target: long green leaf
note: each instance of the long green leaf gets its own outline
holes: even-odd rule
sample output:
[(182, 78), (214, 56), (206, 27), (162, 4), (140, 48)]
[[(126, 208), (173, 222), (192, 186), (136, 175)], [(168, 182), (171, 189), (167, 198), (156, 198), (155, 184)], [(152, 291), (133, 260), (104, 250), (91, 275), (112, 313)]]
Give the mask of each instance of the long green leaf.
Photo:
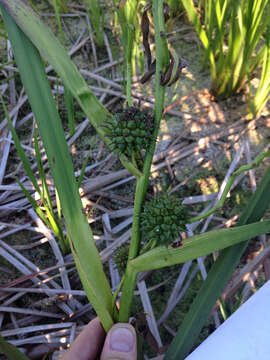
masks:
[(4, 353), (6, 355), (8, 360), (30, 360), (29, 358), (20, 351), (14, 346), (8, 343), (0, 334), (0, 351)]
[[(247, 241), (225, 249), (221, 252), (217, 260), (211, 269), (198, 294), (193, 302), (166, 355), (164, 360), (184, 360), (191, 349), (207, 319), (209, 314), (225, 286), (229, 279), (232, 275), (241, 257), (247, 246)], [(260, 183), (256, 191), (250, 199), (237, 224), (242, 225), (251, 223), (261, 219), (269, 205), (270, 201), (270, 167)]]
[(130, 262), (130, 266), (137, 272), (142, 272), (186, 262), (233, 245), (259, 235), (264, 234), (270, 230), (270, 221), (265, 221), (238, 227), (207, 232), (199, 235), (194, 236), (185, 240), (183, 246), (176, 248), (172, 248), (164, 246), (153, 249), (138, 257)]
[(48, 158), (50, 167), (62, 207), (68, 233), (74, 255), (79, 257), (81, 265), (79, 271), (82, 281), (85, 286), (85, 290), (90, 301), (102, 322), (105, 329), (107, 330), (113, 325), (112, 314), (112, 296), (109, 284), (104, 273), (97, 249), (95, 244), (91, 230), (84, 216), (81, 200), (79, 195), (73, 167), (72, 163), (59, 116), (54, 103), (51, 90), (44, 69), (42, 61), (38, 52), (31, 42), (20, 29), (9, 14), (2, 2), (0, 5), (17, 64), (20, 71), (21, 77), (31, 105)]

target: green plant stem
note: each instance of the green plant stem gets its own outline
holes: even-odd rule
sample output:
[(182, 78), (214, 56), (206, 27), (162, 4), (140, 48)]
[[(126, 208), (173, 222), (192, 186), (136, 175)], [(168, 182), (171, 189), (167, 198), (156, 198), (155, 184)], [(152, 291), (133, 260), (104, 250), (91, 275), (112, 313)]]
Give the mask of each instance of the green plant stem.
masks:
[(129, 318), (130, 310), (133, 297), (133, 293), (136, 285), (137, 273), (129, 269), (129, 261), (137, 256), (139, 250), (140, 240), (140, 231), (139, 227), (140, 223), (140, 216), (141, 210), (145, 195), (145, 190), (147, 187), (148, 181), (148, 176), (144, 175), (138, 178), (137, 179), (135, 195), (133, 216), (132, 231), (131, 241), (129, 251), (129, 259), (127, 265), (126, 271), (124, 277), (123, 291), (121, 299), (121, 303), (119, 315), (119, 322), (127, 322)]
[(137, 256), (139, 248), (140, 238), (139, 226), (140, 220), (140, 215), (141, 209), (144, 199), (144, 190), (146, 179), (145, 175), (144, 175), (137, 179), (135, 195), (134, 207), (133, 216), (132, 231), (131, 242), (129, 252), (129, 260), (132, 259)]
[(165, 71), (169, 62), (169, 54), (167, 46), (166, 39), (161, 37), (161, 34), (165, 34), (165, 29), (163, 11), (163, 0), (153, 0), (153, 15), (155, 30), (156, 56), (156, 76), (155, 111), (155, 125), (152, 142), (150, 148), (145, 157), (143, 171), (143, 175), (137, 179), (134, 206), (132, 232), (129, 254), (129, 259), (126, 270), (120, 309), (119, 316), (119, 322), (127, 322), (129, 318), (133, 296), (133, 293), (136, 285), (137, 273), (129, 267), (129, 261), (135, 258), (138, 254), (140, 243), (140, 214), (145, 197), (148, 185), (152, 161), (155, 149), (155, 146), (158, 133), (164, 105), (165, 88), (160, 85), (160, 75), (161, 71)]
[(119, 322), (128, 322), (130, 315), (131, 306), (132, 302), (134, 289), (135, 289), (138, 272), (135, 272), (134, 269), (129, 266), (129, 261), (127, 264), (125, 275), (122, 295), (119, 313)]

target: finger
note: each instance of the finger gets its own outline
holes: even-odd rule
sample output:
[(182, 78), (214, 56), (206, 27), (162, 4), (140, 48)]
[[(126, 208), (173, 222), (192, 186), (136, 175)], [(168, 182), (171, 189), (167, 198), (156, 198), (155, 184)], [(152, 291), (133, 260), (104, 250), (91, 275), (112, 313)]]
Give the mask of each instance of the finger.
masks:
[(60, 360), (91, 360), (96, 358), (100, 351), (105, 337), (105, 332), (98, 318), (96, 318), (90, 322), (85, 327), (81, 333), (76, 339), (69, 350), (64, 355)]
[(101, 360), (137, 360), (137, 342), (135, 329), (129, 324), (122, 323), (118, 323), (111, 328), (106, 338), (101, 357)]

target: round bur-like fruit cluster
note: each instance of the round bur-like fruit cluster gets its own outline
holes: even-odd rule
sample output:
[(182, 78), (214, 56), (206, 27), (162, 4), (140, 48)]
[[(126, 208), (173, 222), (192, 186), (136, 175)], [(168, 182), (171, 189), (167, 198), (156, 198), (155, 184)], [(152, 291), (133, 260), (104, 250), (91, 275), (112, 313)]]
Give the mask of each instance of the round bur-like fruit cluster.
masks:
[(183, 205), (182, 205), (180, 201), (172, 197), (170, 197), (166, 194), (163, 194), (155, 198), (145, 204), (144, 209), (141, 215), (141, 228), (143, 239), (147, 242), (151, 241), (158, 245), (168, 245), (181, 236), (181, 232), (185, 230), (185, 226), (187, 218), (187, 212)]
[(134, 153), (138, 153), (141, 150), (148, 150), (149, 146), (150, 146), (153, 135), (154, 124), (153, 123), (153, 117), (148, 111), (142, 110), (138, 107), (128, 107), (119, 112), (114, 114), (112, 118), (106, 124), (107, 133), (107, 137), (111, 140), (111, 146), (113, 151), (118, 154), (123, 154), (129, 157)]

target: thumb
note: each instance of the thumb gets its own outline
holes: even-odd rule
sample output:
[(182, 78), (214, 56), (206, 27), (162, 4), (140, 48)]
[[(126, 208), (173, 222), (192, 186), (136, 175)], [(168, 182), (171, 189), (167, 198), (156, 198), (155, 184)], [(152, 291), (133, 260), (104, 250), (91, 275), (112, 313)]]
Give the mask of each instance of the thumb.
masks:
[(137, 360), (137, 341), (135, 329), (130, 324), (122, 323), (118, 323), (111, 328), (107, 335), (103, 349), (102, 354), (100, 360)]

